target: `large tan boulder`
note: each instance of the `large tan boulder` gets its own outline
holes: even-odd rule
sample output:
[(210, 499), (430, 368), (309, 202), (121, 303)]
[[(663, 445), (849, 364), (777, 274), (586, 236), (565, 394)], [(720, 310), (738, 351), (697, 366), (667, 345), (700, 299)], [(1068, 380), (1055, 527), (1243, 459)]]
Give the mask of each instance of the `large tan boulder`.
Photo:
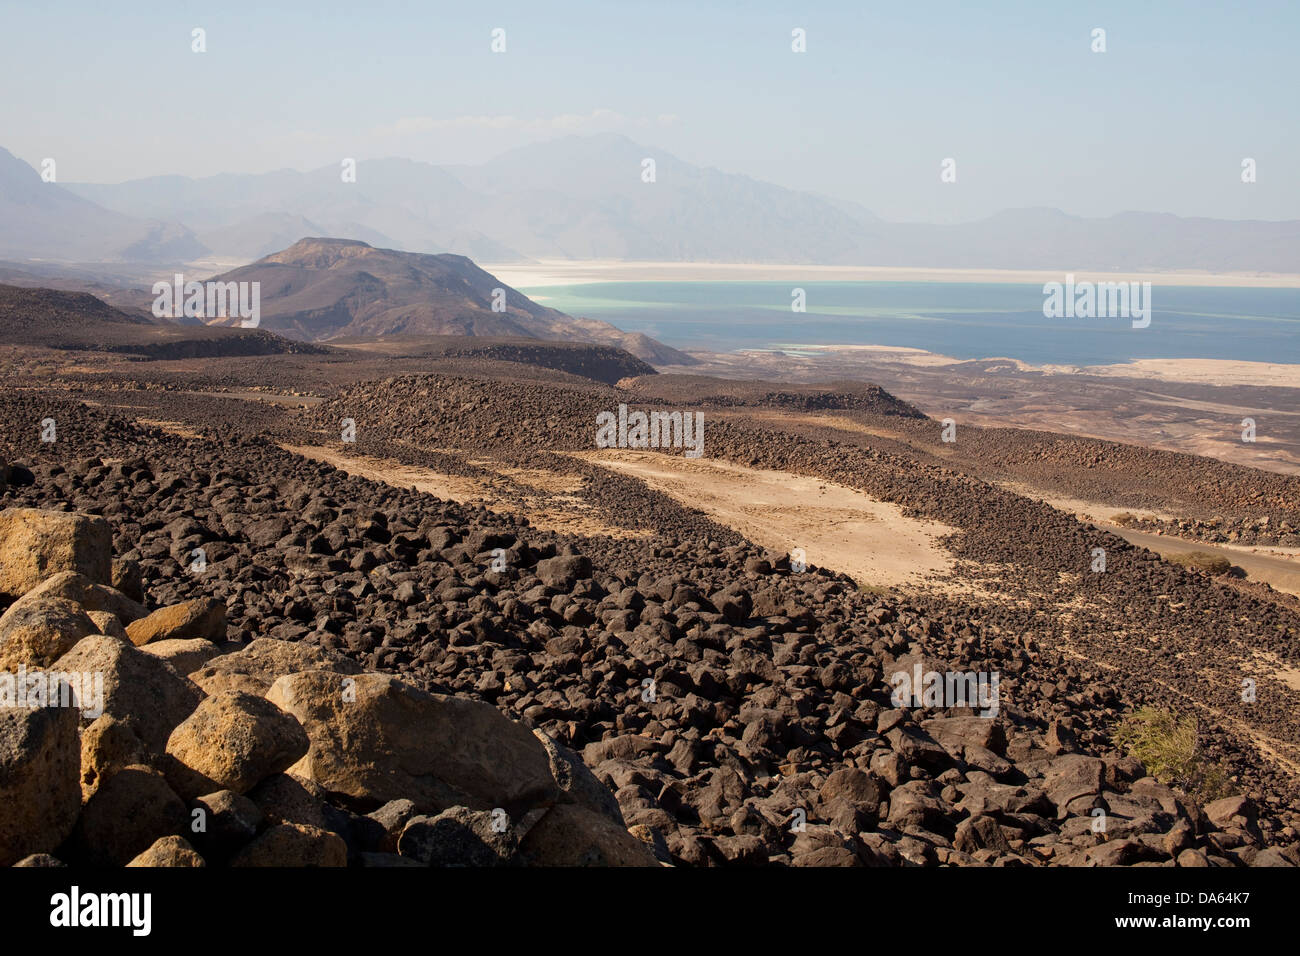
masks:
[(61, 598), (74, 602), (87, 612), (107, 612), (113, 615), (124, 625), (148, 615), (147, 608), (111, 586), (94, 582), (83, 574), (71, 571), (64, 571), (51, 576), (23, 595), (14, 607), (42, 598)]
[(47, 578), (62, 571), (77, 571), (97, 583), (107, 584), (111, 581), (112, 537), (108, 523), (99, 516), (22, 508), (0, 509), (0, 594), (16, 597), (24, 594)]
[(66, 653), (85, 636), (99, 633), (98, 627), (77, 604), (61, 598), (39, 598), (17, 602), (0, 619), (0, 671), (15, 671), (24, 664), (28, 669), (46, 668)]
[(292, 769), (331, 791), (376, 804), (407, 797), (424, 813), (460, 805), (475, 809), (503, 808), (512, 815), (555, 800), (559, 794), (551, 775), (546, 750), (527, 728), (507, 719), (495, 707), (482, 702), (427, 693), (388, 675), (365, 673), (353, 676), (318, 670), (280, 677), (266, 694), (268, 699), (300, 720), (311, 742), (309, 753)]
[(52, 669), (56, 671), (101, 674), (103, 682), (103, 712), (119, 719), (129, 725), (150, 752), (161, 753), (173, 728), (190, 715), (204, 695), (198, 688), (163, 661), (115, 638), (101, 635), (85, 637), (56, 662)]
[(34, 708), (0, 705), (0, 866), (8, 866), (34, 853), (52, 852), (72, 831), (81, 805), (81, 790), (78, 782), (79, 748), (77, 731), (79, 720), (77, 709), (57, 706)]
[(151, 642), (142, 646), (141, 650), (168, 663), (182, 676), (188, 676), (204, 666), (222, 652), (212, 641), (196, 638), (194, 639), (169, 639)]
[(238, 651), (220, 656), (190, 675), (191, 679), (209, 695), (224, 690), (239, 690), (263, 696), (278, 677), (309, 670), (327, 670), (345, 674), (359, 674), (363, 668), (339, 653), (297, 642), (260, 637)]
[(75, 845), (84, 861), (95, 866), (124, 866), (151, 846), (161, 836), (184, 834), (190, 817), (185, 805), (158, 771), (142, 764), (121, 769), (105, 779), (83, 808), (75, 829)]
[(650, 847), (602, 814), (578, 804), (564, 803), (552, 807), (527, 833), (518, 847), (521, 861), (536, 866), (660, 866)]
[(240, 851), (230, 862), (231, 867), (345, 867), (347, 863), (347, 846), (337, 834), (318, 828), (300, 824), (280, 824), (269, 828)]
[(150, 847), (126, 864), (127, 867), (174, 867), (197, 868), (206, 866), (205, 861), (184, 838), (175, 835), (160, 837)]
[(298, 721), (265, 698), (236, 691), (226, 691), (203, 700), (190, 716), (173, 730), (167, 743), (167, 753), (187, 768), (209, 781), (194, 796), (224, 789), (245, 793), (266, 778), (284, 771), (306, 754), (309, 747), (308, 737)]
[(139, 646), (155, 641), (182, 639), (202, 639), (214, 642), (224, 642), (226, 638), (226, 607), (222, 602), (209, 598), (198, 598), (156, 610), (147, 616), (127, 624), (127, 634), (132, 643)]

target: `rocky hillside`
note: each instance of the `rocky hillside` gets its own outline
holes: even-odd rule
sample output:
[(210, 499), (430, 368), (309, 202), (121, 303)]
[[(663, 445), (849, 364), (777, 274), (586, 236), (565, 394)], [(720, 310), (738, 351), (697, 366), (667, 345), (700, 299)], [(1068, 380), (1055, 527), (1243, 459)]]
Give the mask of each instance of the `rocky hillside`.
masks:
[[(476, 790), (496, 758), (471, 774), (368, 780), (356, 763), (428, 752), (383, 721), (394, 706), (430, 722), (474, 701), (501, 749), (525, 739), (496, 720), (518, 721), (573, 751), (612, 795), (641, 856), (682, 865), (1296, 865), (1295, 797), (1237, 735), (1212, 730), (1206, 759), (1222, 763), (1231, 781), (1226, 795), (1185, 792), (1159, 782), (1114, 740), (1115, 726), (1135, 707), (1167, 701), (1149, 679), (1177, 662), (1149, 659), (1135, 682), (1099, 654), (1082, 657), (1039, 621), (996, 614), (982, 603), (923, 601), (861, 591), (847, 578), (761, 551), (743, 540), (715, 541), (707, 521), (641, 540), (538, 532), (527, 521), (348, 476), (220, 424), (189, 440), (120, 420), (100, 410), (43, 396), (0, 401), (0, 419), (18, 457), (0, 511), (14, 528), (32, 524), (23, 507), (81, 512), (94, 561), (44, 565), (126, 592), (136, 565), (146, 586), (131, 600), (167, 610), (126, 622), (125, 640), (75, 616), (90, 597), (58, 610), (78, 623), (39, 644), (48, 622), (0, 633), (0, 647), (33, 662), (40, 647), (57, 670), (77, 661), (108, 661), (110, 674), (135, 666), (154, 641), (197, 637), (162, 628), (167, 621), (202, 620), (213, 649), (169, 667), (180, 701), (163, 720), (120, 710), (147, 753), (101, 802), (107, 807), (146, 779), (164, 824), (115, 854), (148, 851), (159, 836), (183, 836), (197, 854), (219, 859), (178, 829), (183, 811), (221, 790), (188, 787), (188, 770), (225, 785), (224, 807), (244, 788), (266, 821), (248, 828), (234, 858), (393, 862), (367, 817), (418, 862), (444, 862), (420, 833), (451, 830), (485, 860), (526, 861), (535, 828), (577, 812), (557, 795), (563, 774), (515, 754), (507, 790)], [(984, 532), (977, 546), (1006, 561), (1037, 560), (1042, 577), (1059, 578), (1086, 558), (1090, 532), (1063, 516), (967, 481), (923, 471), (908, 493), (973, 531), (1005, 518), (1021, 530), (1009, 540)], [(1150, 633), (1172, 638), (1195, 617), (1227, 622), (1224, 596), (1124, 545), (1114, 546), (1114, 579), (1098, 586), (1097, 603), (1136, 606), (1130, 588), (1198, 604), (1185, 614), (1151, 607)], [(1001, 674), (997, 715), (937, 700), (898, 707), (890, 675), (921, 669)], [(902, 465), (880, 455), (869, 463), (817, 442), (771, 449), (732, 425), (710, 454), (770, 455), (888, 487)], [(21, 843), (9, 851), (84, 860), (88, 811), (66, 781), (61, 814), (41, 846)], [(515, 827), (544, 810), (513, 853), (486, 855), (482, 815), (500, 808)], [(320, 815), (308, 819), (280, 810), (266, 791), (307, 791)], [(23, 426), (39, 413), (65, 422), (59, 447), (41, 446)], [(1233, 641), (1263, 647), (1261, 632), (1295, 618), (1259, 619), (1236, 625)], [(246, 740), (257, 758), (233, 758), (219, 746), (226, 738)], [(61, 766), (75, 765), (72, 720), (64, 719)], [(6, 584), (21, 612), (34, 581)], [(108, 539), (122, 571), (104, 579)], [(172, 839), (147, 858), (188, 854)], [(1095, 638), (1131, 647), (1126, 636), (1102, 628)], [(386, 741), (354, 752), (330, 741)], [(226, 735), (209, 728), (258, 727), (257, 733)], [(356, 700), (334, 695), (354, 675)], [(1284, 630), (1270, 646), (1294, 657)], [(31, 743), (2, 751), (18, 754), (35, 761)], [(412, 830), (405, 809), (431, 819)], [(4, 787), (29, 775), (0, 772)]]

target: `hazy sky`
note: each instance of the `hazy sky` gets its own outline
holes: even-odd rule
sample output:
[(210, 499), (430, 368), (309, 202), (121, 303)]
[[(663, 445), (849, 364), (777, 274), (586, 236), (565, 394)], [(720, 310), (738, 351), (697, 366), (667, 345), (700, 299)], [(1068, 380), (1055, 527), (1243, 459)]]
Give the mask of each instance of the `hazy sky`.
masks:
[[(952, 221), (976, 218), (1006, 207), (1053, 206), (1088, 217), (1138, 209), (1227, 218), (1300, 219), (1300, 2), (1274, 2), (919, 2), (769, 3), (762, 0), (520, 3), (355, 2), (0, 2), (0, 144), (33, 165), (54, 156), (61, 181), (111, 182), (163, 173), (194, 175), (336, 165), (341, 157), (401, 156), (441, 163), (473, 163), (536, 139), (611, 129), (688, 161), (861, 203), (888, 220)], [(940, 162), (956, 159), (957, 183), (940, 183)], [(1257, 183), (1240, 182), (1244, 157), (1257, 160)], [(807, 30), (807, 53), (791, 52), (791, 30)], [(206, 29), (207, 53), (190, 50), (194, 27)], [(506, 53), (491, 53), (491, 30), (505, 29)], [(1107, 52), (1092, 53), (1092, 30), (1105, 28)]]

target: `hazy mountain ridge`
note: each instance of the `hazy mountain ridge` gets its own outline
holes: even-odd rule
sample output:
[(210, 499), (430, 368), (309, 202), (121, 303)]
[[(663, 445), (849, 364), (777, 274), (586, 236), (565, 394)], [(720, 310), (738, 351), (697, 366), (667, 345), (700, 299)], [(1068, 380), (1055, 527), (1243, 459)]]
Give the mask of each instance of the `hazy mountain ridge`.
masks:
[(129, 261), (161, 261), (187, 259), (206, 251), (187, 228), (173, 221), (146, 220), (104, 208), (56, 182), (45, 182), (37, 171), (0, 146), (0, 256), (19, 258), (50, 258), (70, 261), (103, 259)]
[[(1228, 221), (1135, 211), (1092, 220), (1051, 209), (1010, 209), (976, 222), (946, 225), (884, 222), (858, 203), (798, 191), (688, 163), (615, 134), (567, 137), (519, 147), (478, 166), (438, 166), (402, 158), (360, 161), (355, 183), (343, 183), (339, 166), (207, 177), (158, 176), (116, 184), (44, 184), (33, 170), (7, 154), (0, 155), (0, 212), (23, 206), (37, 196), (42, 204), (0, 219), (0, 255), (76, 259), (113, 258), (170, 262), (206, 255), (250, 260), (312, 233), (358, 239), (375, 247), (414, 252), (454, 252), (482, 261), (506, 262), (534, 258), (793, 263), (925, 267), (1123, 271), (1295, 272), (1300, 261), (1300, 221)], [(643, 159), (655, 159), (654, 182), (642, 181)]]

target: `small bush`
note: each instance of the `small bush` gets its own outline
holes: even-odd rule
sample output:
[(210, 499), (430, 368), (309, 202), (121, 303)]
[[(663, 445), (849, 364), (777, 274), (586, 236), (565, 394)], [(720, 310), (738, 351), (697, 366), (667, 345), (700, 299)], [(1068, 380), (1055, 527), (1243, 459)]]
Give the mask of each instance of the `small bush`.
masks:
[(1172, 555), (1168, 558), (1172, 563), (1216, 575), (1228, 573), (1232, 568), (1231, 562), (1225, 557), (1200, 551), (1194, 551), (1189, 553)]
[(1231, 791), (1226, 770), (1206, 755), (1201, 744), (1199, 721), (1194, 715), (1182, 716), (1152, 707), (1143, 707), (1125, 717), (1114, 734), (1114, 741), (1143, 764), (1148, 774), (1161, 782), (1179, 789), (1203, 803), (1228, 795)]

